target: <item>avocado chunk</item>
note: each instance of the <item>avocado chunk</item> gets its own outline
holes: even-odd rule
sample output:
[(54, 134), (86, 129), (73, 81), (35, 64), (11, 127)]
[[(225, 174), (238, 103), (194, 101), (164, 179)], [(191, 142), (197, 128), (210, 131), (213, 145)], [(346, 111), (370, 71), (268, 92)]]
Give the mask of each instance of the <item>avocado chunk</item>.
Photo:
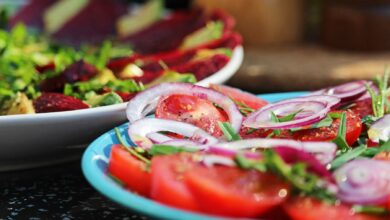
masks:
[(24, 93), (22, 93), (18, 92), (15, 97), (10, 103), (10, 105), (8, 109), (7, 110), (6, 115), (26, 114), (34, 114), (35, 112), (32, 102), (28, 98)]
[(93, 94), (88, 97), (86, 103), (93, 107), (105, 106), (115, 104), (123, 103), (123, 102), (122, 98), (116, 93), (114, 92), (110, 92), (102, 95)]
[(162, 16), (164, 8), (162, 0), (151, 0), (132, 13), (122, 16), (117, 23), (117, 31), (119, 36), (123, 37), (128, 36), (137, 32), (149, 26), (160, 19)]
[(224, 25), (223, 22), (219, 21), (210, 21), (202, 28), (185, 37), (182, 44), (181, 43), (180, 49), (188, 49), (192, 48), (197, 47), (208, 42), (218, 39), (222, 36), (223, 32)]
[(56, 33), (59, 30), (69, 21), (87, 6), (90, 0), (60, 0), (48, 8), (44, 14), (44, 23), (46, 32), (50, 34)]
[(148, 88), (155, 85), (166, 82), (176, 82), (191, 83), (195, 83), (197, 82), (196, 78), (193, 74), (189, 73), (180, 73), (169, 70), (166, 70), (164, 74), (154, 80), (145, 86)]

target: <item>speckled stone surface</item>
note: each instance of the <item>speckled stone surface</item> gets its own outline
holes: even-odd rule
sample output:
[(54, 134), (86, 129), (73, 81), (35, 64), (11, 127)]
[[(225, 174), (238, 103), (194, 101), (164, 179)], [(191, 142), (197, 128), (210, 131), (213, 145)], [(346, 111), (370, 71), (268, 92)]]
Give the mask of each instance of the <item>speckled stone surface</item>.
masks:
[(29, 170), (0, 173), (0, 219), (28, 219), (32, 220), (49, 219), (60, 219), (64, 220), (73, 219), (121, 219), (125, 220), (140, 219), (146, 220), (148, 218), (137, 215), (102, 196), (90, 186), (82, 174), (79, 161), (73, 162), (55, 166)]

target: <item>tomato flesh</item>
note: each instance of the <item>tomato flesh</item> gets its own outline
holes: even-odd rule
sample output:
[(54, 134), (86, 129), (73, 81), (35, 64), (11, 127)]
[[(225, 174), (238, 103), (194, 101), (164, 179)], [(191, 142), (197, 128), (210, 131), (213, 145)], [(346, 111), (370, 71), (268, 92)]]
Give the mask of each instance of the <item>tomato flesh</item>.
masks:
[(122, 145), (113, 145), (111, 149), (110, 159), (108, 166), (108, 172), (115, 177), (122, 181), (125, 187), (141, 195), (145, 196), (149, 196), (150, 190), (151, 177), (150, 173), (146, 171), (146, 164), (132, 156), (128, 151), (126, 151)]
[(338, 205), (331, 205), (312, 198), (306, 197), (297, 197), (284, 203), (283, 207), (290, 217), (294, 220), (311, 220), (326, 219), (355, 220), (374, 220), (387, 219), (387, 216), (377, 216), (373, 215), (357, 214), (352, 211), (350, 207), (342, 204)]
[(192, 164), (191, 159), (191, 155), (185, 154), (176, 154), (178, 155), (161, 156), (157, 156), (153, 157), (152, 161), (151, 170), (151, 198), (158, 202), (178, 208), (184, 209), (192, 211), (198, 211), (198, 206), (194, 199), (192, 194), (187, 187), (184, 182), (184, 173), (191, 169)]
[(227, 121), (226, 115), (224, 114), (208, 100), (186, 95), (172, 95), (168, 97), (160, 100), (157, 106), (155, 114), (156, 118), (169, 119), (189, 123), (199, 127), (213, 135), (217, 137), (221, 136), (223, 134), (218, 125), (218, 121)]
[(224, 85), (210, 84), (210, 88), (222, 93), (231, 98), (239, 102), (243, 103), (249, 107), (256, 110), (268, 104), (268, 102), (256, 96), (233, 87), (226, 86)]
[(192, 193), (202, 212), (215, 215), (235, 217), (257, 217), (280, 204), (286, 199), (289, 191), (288, 185), (284, 183), (281, 179), (273, 175), (252, 170), (242, 170), (236, 167), (218, 166), (209, 167), (198, 165), (193, 168), (191, 172), (186, 173), (185, 180), (188, 187)]

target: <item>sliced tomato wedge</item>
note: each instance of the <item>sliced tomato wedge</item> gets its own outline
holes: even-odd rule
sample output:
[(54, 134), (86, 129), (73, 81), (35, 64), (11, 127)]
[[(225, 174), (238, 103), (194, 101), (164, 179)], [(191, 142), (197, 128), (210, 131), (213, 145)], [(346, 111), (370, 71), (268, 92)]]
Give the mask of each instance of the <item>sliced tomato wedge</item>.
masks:
[(371, 99), (365, 99), (367, 100), (363, 100), (355, 102), (349, 109), (356, 114), (359, 115), (360, 118), (362, 118), (368, 115), (373, 115), (372, 103)]
[(234, 100), (242, 103), (246, 105), (251, 108), (256, 110), (268, 104), (268, 102), (254, 95), (236, 88), (231, 87), (223, 85), (211, 84), (210, 83), (210, 88), (222, 93)]
[[(300, 130), (293, 133), (293, 138), (297, 140), (306, 141), (332, 141), (337, 136), (340, 124), (340, 119), (334, 119), (332, 124), (328, 127), (315, 128), (313, 129)], [(355, 113), (351, 111), (347, 110), (348, 111), (331, 111), (334, 112), (340, 112), (338, 113), (346, 112), (346, 126), (347, 128), (346, 133), (346, 141), (350, 146), (354, 144), (360, 135), (362, 128), (362, 123), (360, 117)]]
[(383, 216), (379, 216), (364, 214), (357, 214), (352, 211), (349, 206), (340, 204), (341, 205), (331, 205), (312, 198), (306, 197), (297, 197), (284, 203), (283, 207), (290, 217), (294, 220), (316, 220), (320, 219), (349, 220), (377, 220), (386, 219), (389, 217)]
[(151, 176), (149, 172), (147, 172), (147, 165), (143, 162), (139, 160), (134, 157), (127, 151), (126, 151), (122, 145), (113, 145), (111, 149), (110, 159), (108, 166), (108, 172), (113, 176), (119, 179), (124, 185), (124, 186), (132, 191), (144, 196), (149, 196), (151, 186)]
[(192, 194), (189, 190), (184, 182), (183, 178), (185, 173), (190, 170), (193, 165), (190, 154), (175, 154), (177, 155), (161, 156), (156, 156), (152, 158), (151, 173), (152, 177), (151, 180), (151, 198), (158, 202), (178, 208), (184, 209), (192, 211), (199, 211), (198, 206)]
[(218, 125), (218, 121), (227, 121), (226, 115), (222, 112), (209, 101), (204, 99), (186, 95), (172, 95), (168, 97), (160, 100), (157, 106), (155, 113), (156, 118), (170, 119), (173, 120), (180, 121), (192, 124), (201, 128), (213, 135), (217, 137), (221, 136), (223, 134)]
[(289, 193), (289, 188), (287, 184), (279, 178), (271, 174), (263, 173), (253, 170), (244, 170), (234, 167), (218, 166), (208, 167), (198, 164), (191, 171), (186, 173), (184, 178), (188, 187), (193, 195), (202, 212), (215, 215), (234, 217), (257, 217), (285, 201)]

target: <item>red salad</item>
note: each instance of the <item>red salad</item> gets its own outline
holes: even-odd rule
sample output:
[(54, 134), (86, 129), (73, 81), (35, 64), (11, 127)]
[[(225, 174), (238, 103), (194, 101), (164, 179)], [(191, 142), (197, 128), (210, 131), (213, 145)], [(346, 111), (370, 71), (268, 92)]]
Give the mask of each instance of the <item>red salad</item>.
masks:
[[(390, 219), (390, 117), (388, 105), (388, 73), (376, 82), (366, 81), (356, 81), (309, 93), (305, 96), (269, 103), (253, 95), (228, 86), (212, 85), (208, 88), (182, 83), (166, 83), (152, 87), (137, 94), (128, 104), (127, 113), (129, 122), (128, 136), (135, 146), (128, 146), (117, 132), (121, 144), (113, 144), (107, 172), (121, 182), (126, 189), (165, 205), (209, 215), (234, 218), (285, 219), (305, 220), (328, 219)], [(145, 117), (153, 112), (156, 117)]]

